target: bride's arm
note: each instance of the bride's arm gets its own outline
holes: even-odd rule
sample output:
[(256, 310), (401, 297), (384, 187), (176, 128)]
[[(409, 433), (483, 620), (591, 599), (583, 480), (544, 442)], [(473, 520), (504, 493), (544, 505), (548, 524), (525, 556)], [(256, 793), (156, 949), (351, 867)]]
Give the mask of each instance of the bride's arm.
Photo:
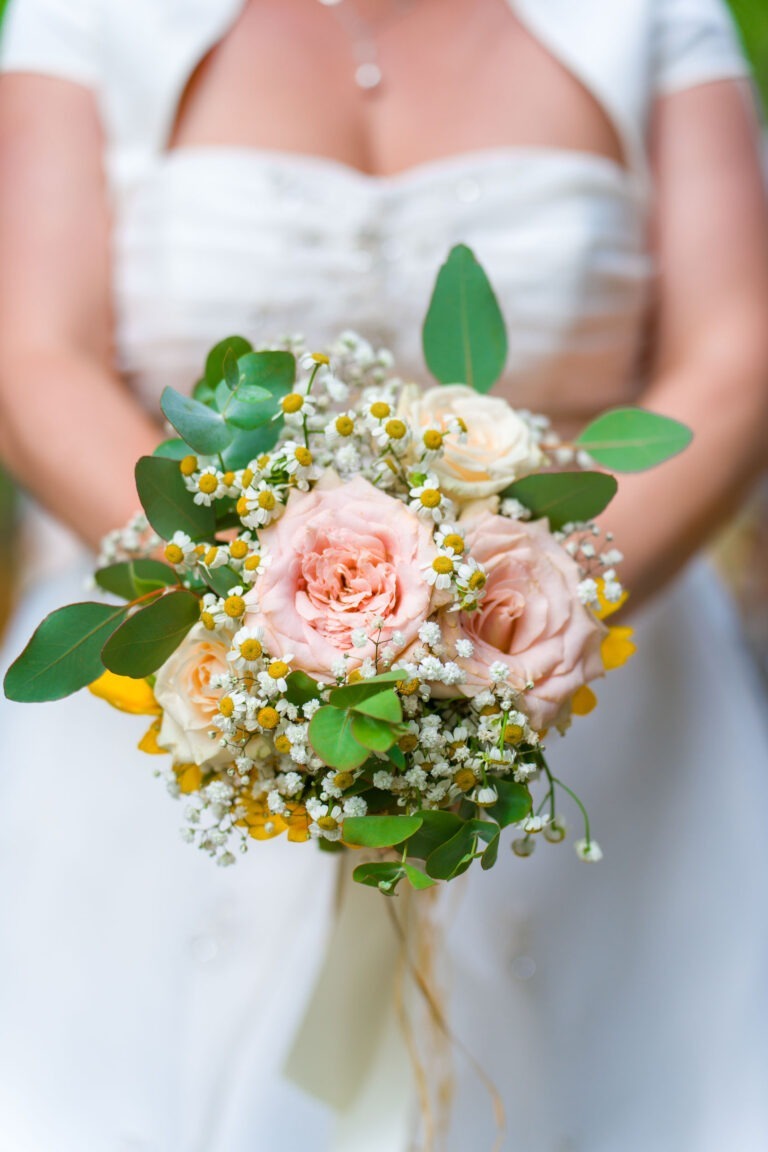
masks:
[(102, 161), (103, 141), (94, 97), (82, 86), (56, 78), (13, 74), (0, 79), (0, 456), (13, 474), (51, 510), (94, 546), (110, 528), (122, 525), (139, 506), (132, 478), (135, 461), (158, 443), (159, 431), (116, 377), (112, 365), (109, 257), (109, 215)]
[(660, 267), (655, 368), (641, 405), (686, 422), (695, 432), (694, 444), (683, 454), (654, 472), (621, 478), (619, 494), (603, 518), (626, 557), (620, 576), (632, 593), (632, 610), (661, 588), (736, 508), (768, 458), (768, 222), (764, 181), (760, 166), (758, 129), (744, 85), (724, 80), (667, 96), (660, 101), (653, 127), (652, 149), (656, 183), (654, 240)]

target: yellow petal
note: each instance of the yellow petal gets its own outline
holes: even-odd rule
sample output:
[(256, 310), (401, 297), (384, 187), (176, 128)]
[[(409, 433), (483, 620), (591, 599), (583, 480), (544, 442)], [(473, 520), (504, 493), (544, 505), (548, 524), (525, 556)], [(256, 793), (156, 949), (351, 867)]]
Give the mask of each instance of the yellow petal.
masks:
[(601, 620), (611, 615), (620, 609), (628, 599), (629, 593), (625, 590), (618, 601), (614, 602), (610, 602), (605, 599), (604, 592), (604, 582), (602, 578), (598, 578), (596, 582), (598, 591), (599, 608), (594, 611), (597, 616)]
[(582, 716), (589, 714), (597, 706), (597, 699), (593, 691), (587, 686), (583, 686), (576, 691), (572, 698), (571, 703), (573, 715)]
[(158, 743), (158, 737), (160, 730), (161, 722), (159, 719), (154, 721), (138, 745), (138, 749), (143, 752), (149, 754), (166, 754), (166, 749), (162, 748)]
[(117, 709), (128, 713), (142, 715), (159, 715), (161, 710), (155, 699), (153, 692), (146, 680), (117, 675), (106, 670), (102, 675), (88, 686), (91, 693), (105, 701)]
[(633, 629), (628, 627), (615, 626), (610, 628), (608, 634), (603, 640), (601, 646), (601, 656), (606, 670), (611, 670), (620, 667), (626, 663), (636, 651), (636, 647), (632, 641)]
[(201, 768), (195, 764), (182, 764), (173, 766), (179, 784), (180, 790), (183, 794), (190, 794), (200, 790), (203, 782), (203, 774)]

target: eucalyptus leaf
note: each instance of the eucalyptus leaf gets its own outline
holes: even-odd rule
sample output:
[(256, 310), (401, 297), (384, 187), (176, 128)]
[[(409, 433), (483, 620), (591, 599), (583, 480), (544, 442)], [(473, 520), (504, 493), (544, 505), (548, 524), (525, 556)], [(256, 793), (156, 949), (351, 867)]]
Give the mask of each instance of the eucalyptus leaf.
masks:
[(591, 520), (606, 508), (616, 493), (618, 485), (614, 477), (604, 473), (592, 471), (576, 471), (572, 472), (548, 473), (526, 477), (516, 482), (503, 493), (503, 497), (512, 497), (528, 508), (534, 518), (548, 517), (552, 531), (556, 531), (569, 523)]
[(212, 391), (224, 377), (224, 361), (227, 354), (231, 349), (237, 359), (253, 350), (252, 345), (247, 339), (240, 336), (231, 336), (215, 345), (208, 355), (205, 368), (205, 379)]
[(308, 732), (309, 741), (314, 751), (327, 766), (341, 770), (351, 770), (361, 766), (368, 759), (369, 751), (355, 740), (351, 732), (351, 717), (347, 712), (326, 705), (317, 710), (311, 719)]
[(200, 616), (199, 600), (191, 591), (179, 590), (160, 597), (132, 615), (119, 627), (102, 648), (102, 659), (106, 667), (115, 674), (142, 678), (156, 671), (173, 653)]
[(436, 881), (419, 869), (406, 863), (403, 867), (406, 876), (412, 887), (416, 890), (424, 890), (435, 885)]
[(498, 799), (494, 805), (486, 808), (485, 812), (503, 828), (523, 820), (530, 812), (532, 805), (532, 800), (528, 789), (523, 785), (510, 780), (497, 777), (489, 777), (489, 782), (497, 789)]
[(355, 740), (364, 747), (372, 751), (385, 752), (396, 742), (397, 733), (388, 722), (360, 713), (351, 713), (351, 733)]
[(204, 378), (196, 383), (192, 391), (192, 395), (194, 399), (209, 406), (213, 405), (215, 401), (215, 395), (213, 389)]
[(216, 523), (214, 508), (195, 504), (192, 494), (187, 491), (177, 462), (159, 457), (143, 457), (137, 462), (135, 474), (137, 490), (143, 508), (152, 527), (164, 539), (169, 540), (176, 531), (184, 531), (194, 540), (212, 536), (215, 531)]
[(321, 692), (318, 682), (301, 670), (297, 670), (290, 673), (286, 678), (287, 689), (286, 697), (291, 704), (299, 707), (313, 700), (319, 699)]
[(423, 823), (420, 815), (369, 816), (349, 817), (343, 821), (342, 836), (345, 843), (362, 847), (380, 848), (398, 845), (416, 833)]
[(240, 376), (238, 364), (238, 356), (230, 346), (225, 353), (222, 366), (223, 372), (223, 377), (229, 389), (234, 390), (237, 388)]
[(506, 328), (498, 303), (486, 274), (470, 249), (464, 245), (456, 245), (439, 272), (423, 328), (423, 349), (427, 365), (437, 380), (444, 384), (465, 383), (480, 392), (488, 392), (503, 372), (508, 350)]
[(657, 466), (684, 450), (691, 442), (693, 434), (688, 427), (677, 421), (639, 408), (627, 407), (612, 410), (601, 415), (586, 428), (576, 440), (576, 445), (605, 467), (618, 472), (638, 472)]
[(399, 881), (407, 875), (405, 868), (401, 864), (385, 862), (372, 862), (357, 866), (353, 872), (353, 880), (358, 883), (377, 888), (386, 895), (392, 895)]
[(426, 861), (425, 865), (427, 873), (433, 878), (447, 880), (458, 874), (464, 864), (470, 862), (474, 851), (476, 837), (471, 827), (471, 822), (466, 822), (453, 836), (431, 852)]
[(275, 445), (283, 428), (284, 422), (282, 415), (276, 419), (271, 420), (252, 431), (234, 430), (232, 442), (222, 453), (222, 458), (226, 468), (234, 470), (245, 467), (253, 460), (264, 453), (269, 452)]
[(116, 563), (96, 570), (94, 578), (98, 586), (106, 591), (129, 601), (143, 594), (135, 581), (154, 582), (159, 587), (178, 584), (179, 578), (173, 569), (165, 563), (151, 559), (137, 559)]
[(408, 842), (408, 854), (418, 859), (426, 860), (434, 850), (452, 838), (464, 826), (464, 821), (452, 811), (436, 809), (438, 810), (421, 810), (418, 814), (422, 820), (422, 826)]
[(161, 457), (178, 461), (180, 461), (192, 453), (191, 447), (182, 440), (178, 438), (172, 438), (164, 441), (154, 449), (153, 456)]
[(331, 693), (329, 699), (332, 706), (338, 708), (353, 708), (357, 709), (360, 703), (381, 693), (383, 689), (390, 688), (397, 682), (407, 679), (407, 673), (398, 670), (387, 672), (365, 680), (361, 680), (335, 689)]
[(205, 575), (205, 583), (220, 597), (227, 597), (233, 588), (242, 584), (242, 577), (230, 567), (226, 565), (206, 570)]
[(103, 674), (104, 668), (101, 657), (101, 647), (124, 619), (127, 607), (86, 602), (63, 607), (48, 615), (38, 627), (24, 650), (7, 671), (4, 682), (6, 698), (19, 702), (28, 703), (59, 700), (81, 689)]
[(494, 867), (497, 861), (500, 843), (500, 832), (497, 832), (493, 839), (489, 841), (487, 846), (481, 858), (481, 868), (484, 870), (489, 870)]
[(206, 405), (190, 397), (182, 395), (170, 387), (165, 387), (161, 397), (161, 408), (165, 416), (183, 439), (195, 452), (205, 455), (215, 455), (223, 451), (232, 440), (232, 434), (221, 415)]

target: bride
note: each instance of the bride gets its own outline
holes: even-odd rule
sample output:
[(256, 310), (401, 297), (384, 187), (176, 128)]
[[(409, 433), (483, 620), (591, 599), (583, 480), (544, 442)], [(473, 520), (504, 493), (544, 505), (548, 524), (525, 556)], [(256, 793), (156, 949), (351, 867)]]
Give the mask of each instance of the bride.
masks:
[[(133, 0), (10, 0), (0, 80), (0, 453), (24, 486), (90, 546), (136, 511), (132, 464), (157, 443), (160, 388), (193, 384), (208, 346), (236, 330), (259, 342), (301, 329), (316, 348), (347, 326), (392, 349), (402, 373), (424, 377), (417, 335), (432, 281), (452, 242), (468, 242), (488, 271), (509, 324), (510, 360), (501, 389), (515, 404), (545, 412), (567, 433), (598, 410), (633, 400), (694, 426), (695, 446), (657, 472), (625, 480), (607, 517), (624, 554), (639, 656), (600, 689), (600, 706), (553, 755), (587, 800), (607, 861), (588, 869), (569, 850), (542, 845), (531, 861), (507, 858), (468, 888), (442, 927), (451, 964), (450, 1024), (495, 1080), (508, 1112), (505, 1148), (530, 1152), (763, 1151), (768, 1145), (768, 917), (765, 898), (768, 736), (728, 604), (696, 551), (746, 491), (765, 451), (768, 357), (768, 230), (745, 65), (721, 0)], [(284, 1073), (334, 917), (331, 860), (274, 841), (223, 871), (176, 840), (177, 812), (132, 746), (128, 721), (85, 695), (43, 708), (0, 705), (0, 1129), (5, 1152), (284, 1152), (304, 1147), (408, 1152), (408, 1068), (365, 1098), (365, 1137)], [(47, 610), (81, 596), (87, 555), (72, 549), (53, 577), (34, 582), (20, 607), (2, 662), (6, 665)], [(457, 1060), (449, 1148), (491, 1148), (494, 1123), (471, 1069)], [(343, 1022), (330, 1021), (322, 1061), (343, 1078)]]

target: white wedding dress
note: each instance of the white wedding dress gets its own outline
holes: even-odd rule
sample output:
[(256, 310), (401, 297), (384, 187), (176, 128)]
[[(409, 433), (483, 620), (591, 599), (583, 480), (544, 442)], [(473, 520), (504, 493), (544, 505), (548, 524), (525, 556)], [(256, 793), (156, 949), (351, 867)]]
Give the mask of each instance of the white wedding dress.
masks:
[[(314, 347), (348, 326), (392, 348), (404, 373), (422, 374), (418, 332), (436, 270), (453, 242), (470, 243), (492, 279), (508, 322), (511, 353), (506, 389), (513, 401), (570, 421), (637, 396), (639, 352), (653, 272), (645, 234), (652, 193), (642, 147), (645, 118), (656, 93), (745, 73), (742, 59), (720, 0), (519, 0), (514, 10), (600, 100), (625, 144), (627, 168), (597, 156), (552, 149), (496, 148), (428, 164), (379, 180), (323, 158), (230, 148), (163, 151), (177, 101), (193, 65), (233, 22), (241, 0), (12, 0), (3, 67), (58, 75), (96, 88), (108, 130), (108, 169), (115, 201), (114, 270), (119, 368), (150, 407), (165, 384), (188, 388), (210, 343), (237, 330), (257, 340), (302, 329)], [(768, 838), (768, 740), (757, 690), (729, 603), (702, 562), (696, 562), (637, 622), (638, 657), (599, 686), (600, 707), (551, 750), (556, 769), (586, 798), (606, 859), (599, 868), (581, 865), (570, 847), (541, 846), (529, 862), (504, 851), (496, 870), (469, 878), (444, 923), (452, 969), (450, 1023), (494, 1079), (508, 1110), (505, 1150), (540, 1152), (764, 1152), (768, 1145)], [(407, 1138), (386, 1125), (401, 1103), (396, 1086), (371, 1104), (367, 1137), (350, 1145), (332, 1112), (283, 1075), (283, 1062), (307, 1003), (333, 917), (334, 861), (309, 847), (259, 843), (234, 869), (220, 870), (178, 840), (179, 808), (152, 776), (153, 761), (132, 750), (145, 725), (84, 695), (42, 708), (0, 703), (0, 1147), (3, 1152), (296, 1152), (300, 1149), (408, 1152)], [(76, 551), (59, 574), (33, 583), (13, 623), (1, 661), (5, 667), (46, 611), (83, 594), (87, 561)], [(450, 1152), (492, 1147), (492, 1112), (474, 1073), (458, 1059)], [(333, 1066), (344, 1038), (331, 1024), (323, 1058)]]

